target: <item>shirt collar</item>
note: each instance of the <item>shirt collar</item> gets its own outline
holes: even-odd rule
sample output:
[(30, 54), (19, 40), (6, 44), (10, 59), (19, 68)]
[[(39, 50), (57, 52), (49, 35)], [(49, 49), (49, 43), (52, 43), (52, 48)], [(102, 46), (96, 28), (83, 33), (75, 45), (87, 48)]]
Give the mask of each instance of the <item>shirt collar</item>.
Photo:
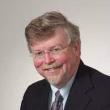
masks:
[(59, 89), (60, 92), (63, 97), (68, 94), (71, 87), (75, 78), (75, 75), (73, 75), (73, 76), (67, 83), (67, 84), (60, 89), (56, 88), (55, 86), (51, 85), (52, 93), (53, 94), (55, 94)]

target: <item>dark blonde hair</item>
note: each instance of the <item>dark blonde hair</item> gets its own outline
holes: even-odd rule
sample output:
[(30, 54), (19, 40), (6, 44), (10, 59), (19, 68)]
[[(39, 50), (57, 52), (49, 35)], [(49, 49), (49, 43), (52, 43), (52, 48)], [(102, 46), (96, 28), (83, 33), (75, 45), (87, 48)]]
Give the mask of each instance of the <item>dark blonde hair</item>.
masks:
[(50, 37), (51, 37), (53, 36), (50, 36), (54, 34), (56, 29), (60, 27), (63, 29), (64, 29), (64, 30), (67, 35), (67, 37), (69, 37), (72, 43), (73, 42), (77, 40), (80, 40), (80, 36), (79, 27), (75, 25), (69, 21), (67, 19), (64, 15), (58, 12), (54, 11), (50, 12), (48, 12), (34, 19), (26, 26), (25, 30), (25, 34), (29, 49), (30, 47), (33, 43), (34, 42), (47, 39)]

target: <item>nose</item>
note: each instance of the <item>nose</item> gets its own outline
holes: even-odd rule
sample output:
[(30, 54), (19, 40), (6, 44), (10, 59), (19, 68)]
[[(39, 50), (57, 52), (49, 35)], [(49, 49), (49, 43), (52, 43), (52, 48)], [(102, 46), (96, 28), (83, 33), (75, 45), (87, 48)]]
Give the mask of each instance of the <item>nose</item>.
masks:
[(45, 59), (44, 59), (46, 64), (49, 64), (54, 62), (54, 59), (52, 55), (51, 56), (49, 52), (45, 52)]

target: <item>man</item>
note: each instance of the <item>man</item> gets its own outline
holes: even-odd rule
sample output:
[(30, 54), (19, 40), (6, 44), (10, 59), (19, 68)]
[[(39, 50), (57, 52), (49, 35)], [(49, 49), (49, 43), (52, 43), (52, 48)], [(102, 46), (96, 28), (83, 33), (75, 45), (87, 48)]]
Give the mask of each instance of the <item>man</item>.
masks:
[(23, 100), (21, 106), (21, 110), (110, 110), (110, 77), (103, 74), (94, 69), (87, 66), (83, 64), (82, 60), (80, 59), (81, 49), (81, 45), (79, 28), (75, 25), (68, 21), (65, 16), (58, 12), (48, 12), (31, 21), (27, 26), (25, 30), (26, 39), (27, 41), (29, 50), (32, 55), (34, 64), (36, 69), (40, 75), (41, 75), (46, 79), (44, 79), (33, 84), (29, 86), (24, 95)]

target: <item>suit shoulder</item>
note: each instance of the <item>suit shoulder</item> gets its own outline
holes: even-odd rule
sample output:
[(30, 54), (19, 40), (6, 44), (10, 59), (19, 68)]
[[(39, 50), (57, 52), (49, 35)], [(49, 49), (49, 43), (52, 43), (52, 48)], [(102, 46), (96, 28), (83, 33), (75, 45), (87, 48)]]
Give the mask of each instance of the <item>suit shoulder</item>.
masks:
[(49, 85), (46, 80), (43, 80), (36, 82), (30, 85), (25, 92), (23, 98), (21, 106), (21, 110), (35, 110), (36, 109), (41, 110), (40, 107), (42, 108), (43, 101), (46, 100), (50, 91), (50, 89)]
[(110, 76), (107, 75), (91, 67), (87, 66), (87, 69), (88, 67), (91, 73), (94, 78), (103, 80), (110, 81)]
[(33, 89), (42, 89), (48, 87), (49, 87), (49, 83), (44, 79), (42, 80), (40, 80), (30, 85), (28, 88)]
[(31, 84), (31, 85), (28, 86), (32, 88), (35, 87), (39, 87), (44, 85), (48, 85), (48, 82), (44, 79), (42, 80), (40, 80)]
[(26, 94), (30, 94), (34, 95), (35, 94), (41, 94), (45, 91), (50, 89), (50, 86), (48, 82), (44, 79), (39, 81), (38, 81), (30, 85), (27, 89), (25, 93)]
[(110, 81), (110, 76), (107, 75), (101, 72), (96, 69), (84, 64), (81, 60), (81, 62), (78, 70), (79, 73), (83, 73), (82, 76), (85, 75), (85, 76), (88, 75), (92, 76), (94, 79), (99, 79), (104, 80), (102, 79), (109, 81)]
[(107, 75), (91, 67), (87, 66), (85, 67), (87, 68), (90, 75), (94, 83), (99, 86), (99, 85), (103, 87), (108, 87), (106, 88), (110, 90), (110, 76)]

